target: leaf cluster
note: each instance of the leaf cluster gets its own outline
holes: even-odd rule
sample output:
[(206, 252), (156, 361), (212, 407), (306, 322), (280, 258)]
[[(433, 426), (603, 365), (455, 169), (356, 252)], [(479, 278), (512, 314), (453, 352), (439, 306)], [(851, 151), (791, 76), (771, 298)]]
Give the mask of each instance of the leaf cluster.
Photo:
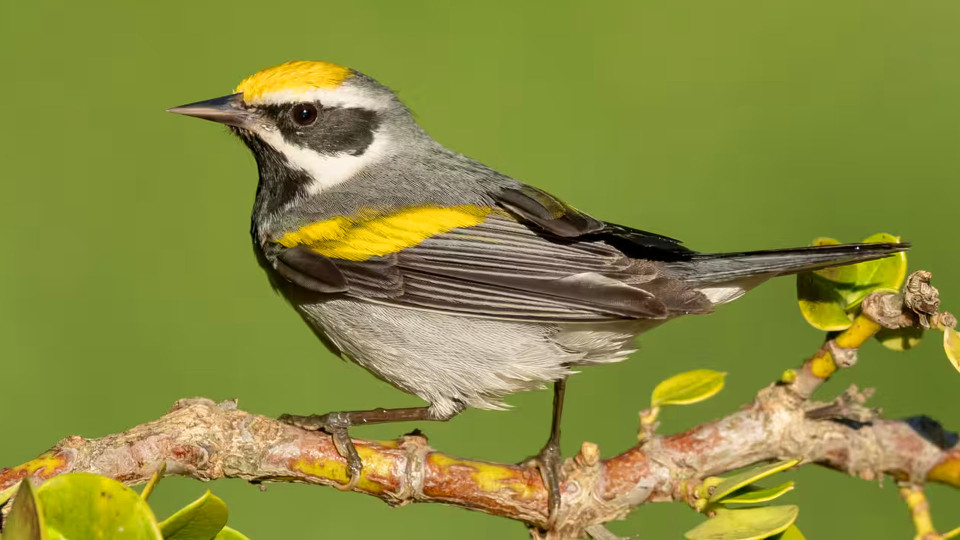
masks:
[[(800, 511), (796, 505), (763, 506), (794, 489), (794, 484), (791, 480), (772, 487), (763, 487), (755, 483), (794, 466), (801, 460), (794, 459), (775, 463), (758, 466), (728, 477), (707, 477), (698, 490), (696, 510), (713, 516), (684, 535), (689, 540), (803, 540), (804, 537), (794, 523)], [(656, 386), (651, 396), (651, 407), (642, 414), (642, 423), (649, 425), (654, 422), (662, 407), (694, 404), (713, 397), (724, 388), (726, 373), (708, 369), (698, 369), (678, 374), (665, 380)]]
[(14, 502), (1, 538), (5, 540), (76, 540), (92, 538), (108, 538), (118, 540), (247, 540), (246, 536), (226, 526), (229, 511), (223, 501), (208, 491), (200, 498), (162, 521), (158, 521), (146, 502), (161, 474), (156, 474), (140, 495), (122, 483), (106, 477), (87, 473), (71, 473), (52, 478), (35, 489), (29, 480), (22, 481), (16, 489)]
[[(807, 322), (818, 329), (830, 332), (846, 330), (852, 325), (864, 299), (873, 292), (885, 292), (898, 293), (903, 285), (908, 269), (906, 252), (900, 252), (885, 258), (851, 265), (822, 269), (797, 275), (797, 291), (800, 310)], [(883, 328), (874, 336), (886, 348), (897, 351), (904, 351), (915, 347), (921, 340), (924, 330), (920, 325), (894, 329)], [(944, 331), (943, 344), (947, 357), (955, 368), (960, 372), (960, 334), (953, 328), (941, 324), (940, 330)], [(899, 237), (884, 233), (879, 233), (866, 238), (862, 243), (889, 242), (900, 242)], [(835, 245), (841, 243), (832, 238), (817, 238), (812, 245)]]

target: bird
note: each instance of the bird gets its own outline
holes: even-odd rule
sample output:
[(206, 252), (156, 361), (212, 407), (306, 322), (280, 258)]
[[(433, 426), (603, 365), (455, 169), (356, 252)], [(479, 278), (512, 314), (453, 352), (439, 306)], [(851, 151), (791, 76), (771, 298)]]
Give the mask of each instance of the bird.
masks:
[(355, 69), (328, 62), (307, 60), (282, 63), (246, 77), (229, 95), (172, 108), (167, 111), (225, 124), (254, 154), (259, 174), (250, 230), (256, 256), (274, 289), (284, 297), (328, 348), (401, 390), (422, 398), (426, 406), (281, 416), (286, 423), (329, 433), (347, 466), (348, 481), (338, 487), (352, 489), (364, 467), (348, 434), (351, 426), (400, 421), (447, 421), (467, 408), (504, 409), (506, 395), (553, 385), (553, 412), (549, 440), (529, 464), (538, 469), (547, 488), (550, 521), (560, 509), (560, 428), (567, 377), (577, 368), (623, 361), (635, 351), (635, 337), (681, 315), (704, 314), (736, 299), (769, 278), (881, 258), (909, 248), (907, 243), (849, 244), (721, 253), (699, 253), (670, 237), (604, 221), (579, 210), (547, 192), (513, 178), (442, 145), (426, 133), (391, 89)]

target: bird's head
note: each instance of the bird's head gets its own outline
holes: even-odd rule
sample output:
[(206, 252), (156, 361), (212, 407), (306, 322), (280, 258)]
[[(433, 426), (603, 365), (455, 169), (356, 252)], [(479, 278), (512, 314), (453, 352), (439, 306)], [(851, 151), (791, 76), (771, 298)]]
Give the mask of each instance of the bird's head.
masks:
[(300, 175), (298, 188), (307, 193), (316, 193), (346, 180), (363, 167), (397, 150), (396, 139), (421, 133), (406, 109), (389, 89), (357, 71), (328, 62), (310, 61), (292, 61), (263, 70), (244, 79), (230, 95), (171, 108), (170, 112), (211, 120), (229, 126), (253, 151), (264, 175), (264, 167), (281, 167), (297, 172), (285, 174), (287, 183), (295, 176)]

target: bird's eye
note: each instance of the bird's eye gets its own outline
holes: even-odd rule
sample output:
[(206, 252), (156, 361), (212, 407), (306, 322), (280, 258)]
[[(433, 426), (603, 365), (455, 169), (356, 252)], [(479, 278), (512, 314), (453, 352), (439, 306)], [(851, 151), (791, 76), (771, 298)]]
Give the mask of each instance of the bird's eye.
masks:
[(302, 103), (294, 106), (291, 110), (293, 120), (298, 124), (302, 126), (307, 126), (313, 124), (316, 120), (318, 116), (318, 111), (316, 106), (309, 103)]

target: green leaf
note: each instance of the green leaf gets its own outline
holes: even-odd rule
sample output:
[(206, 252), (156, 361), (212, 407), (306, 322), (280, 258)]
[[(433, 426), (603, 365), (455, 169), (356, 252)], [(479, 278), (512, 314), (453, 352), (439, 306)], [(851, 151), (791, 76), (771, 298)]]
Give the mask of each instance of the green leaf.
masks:
[(717, 501), (723, 504), (756, 504), (771, 501), (794, 489), (794, 481), (789, 481), (774, 487), (768, 488), (761, 488), (757, 486), (750, 485), (740, 489)]
[(58, 531), (64, 537), (72, 539), (91, 538), (109, 538), (113, 540), (162, 540), (161, 535), (152, 511), (136, 492), (113, 479), (86, 473), (71, 473), (55, 477), (45, 482), (37, 492), (48, 528)]
[(30, 481), (26, 479), (21, 482), (9, 515), (7, 519), (7, 525), (4, 531), (4, 539), (9, 540), (49, 540), (47, 534), (42, 511), (42, 504), (38, 499)]
[(783, 532), (770, 538), (770, 540), (806, 540), (804, 535), (800, 531), (796, 525), (792, 525)]
[(651, 407), (691, 404), (705, 400), (715, 395), (723, 388), (725, 373), (708, 369), (698, 369), (679, 374), (669, 378), (658, 384), (652, 393), (651, 402)]
[(160, 524), (164, 540), (211, 540), (222, 530), (228, 520), (228, 510), (226, 504), (208, 490), (202, 497), (175, 513)]
[(793, 459), (760, 466), (747, 470), (725, 479), (717, 485), (710, 497), (709, 502), (717, 502), (735, 491), (755, 482), (772, 475), (790, 468), (801, 461), (798, 459)]
[(224, 527), (217, 535), (213, 540), (250, 540), (246, 536), (239, 532), (229, 527)]
[(685, 538), (689, 540), (761, 540), (783, 532), (793, 524), (797, 517), (799, 510), (795, 505), (729, 510), (718, 510), (716, 516), (699, 525), (685, 534)]
[[(884, 258), (876, 260), (863, 262), (856, 265), (857, 273), (856, 283), (858, 289), (847, 299), (849, 308), (858, 305), (871, 292), (878, 289), (890, 289), (898, 291), (902, 286), (907, 274), (907, 259), (906, 252), (900, 252)], [(895, 242), (900, 242), (900, 237), (884, 233), (879, 233), (866, 238), (862, 243)]]
[(877, 332), (875, 338), (885, 347), (892, 350), (900, 352), (911, 349), (919, 343), (923, 334), (923, 328), (919, 327), (905, 327), (907, 328), (890, 329), (884, 328)]
[(818, 237), (810, 244), (813, 246), (834, 245), (838, 245), (842, 243), (838, 240), (830, 237)]
[(797, 289), (798, 301), (801, 312), (808, 323), (819, 330), (828, 331), (838, 331), (846, 329), (852, 325), (852, 321), (846, 310), (847, 302), (837, 288), (837, 284), (813, 272), (797, 273)]
[[(858, 271), (856, 265), (846, 265), (826, 268), (814, 271), (813, 273), (836, 283), (851, 287), (855, 286), (857, 281)], [(826, 238), (823, 237), (815, 239), (812, 243), (813, 246), (836, 245), (842, 244), (838, 240), (831, 238)]]
[(946, 327), (944, 330), (944, 341), (943, 341), (945, 352), (950, 362), (954, 368), (960, 371), (960, 332), (958, 332), (952, 328)]
[(20, 482), (0, 491), (0, 507), (2, 507), (8, 500), (14, 496), (20, 484)]
[[(797, 275), (797, 291), (801, 311), (806, 320), (813, 326), (823, 331), (838, 331), (846, 329), (851, 325), (850, 312), (856, 309), (867, 295), (875, 291), (883, 289), (898, 291), (905, 280), (907, 269), (906, 253), (901, 252), (882, 259), (850, 265), (822, 269)], [(879, 233), (866, 238), (863, 243), (890, 242), (899, 242), (899, 237), (883, 233)], [(840, 243), (831, 238), (820, 238), (814, 241), (814, 245), (832, 245)]]
[[(885, 289), (898, 292), (907, 276), (907, 260), (905, 251), (884, 258), (860, 263), (837, 268), (836, 290), (844, 300), (846, 310), (851, 310), (859, 306), (863, 299), (871, 293), (878, 290)], [(900, 238), (886, 233), (879, 233), (866, 238), (862, 243), (893, 242), (899, 242)], [(819, 275), (828, 276), (831, 274), (825, 272), (832, 269), (817, 271)]]

